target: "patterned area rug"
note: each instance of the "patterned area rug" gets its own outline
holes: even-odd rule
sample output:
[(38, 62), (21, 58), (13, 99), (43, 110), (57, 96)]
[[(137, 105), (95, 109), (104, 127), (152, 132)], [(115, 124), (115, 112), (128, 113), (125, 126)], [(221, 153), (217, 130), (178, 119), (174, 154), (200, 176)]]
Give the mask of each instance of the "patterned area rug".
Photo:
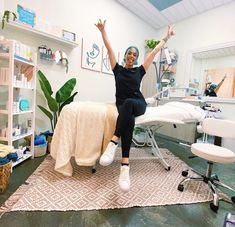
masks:
[(177, 186), (182, 179), (181, 172), (183, 168), (186, 164), (165, 149), (162, 150), (163, 155), (171, 166), (171, 171), (166, 171), (156, 158), (151, 157), (146, 150), (150, 150), (150, 148), (141, 149), (135, 148), (131, 149), (130, 164), (131, 190), (127, 193), (122, 193), (119, 188), (118, 184), (118, 180), (120, 168), (120, 151), (116, 157), (114, 163), (107, 167), (97, 166), (97, 173), (91, 173), (91, 168), (78, 166), (74, 163), (74, 172), (73, 177), (66, 177), (54, 171), (54, 161), (49, 155), (33, 174), (27, 179), (27, 184), (23, 185), (7, 200), (5, 204), (0, 210), (4, 211), (33, 211), (37, 210), (46, 211), (56, 210), (57, 211), (80, 210), (106, 209), (134, 207), (153, 206), (176, 204), (188, 204), (209, 201), (212, 197), (208, 190), (208, 186), (202, 182), (191, 182), (183, 193), (177, 190)]

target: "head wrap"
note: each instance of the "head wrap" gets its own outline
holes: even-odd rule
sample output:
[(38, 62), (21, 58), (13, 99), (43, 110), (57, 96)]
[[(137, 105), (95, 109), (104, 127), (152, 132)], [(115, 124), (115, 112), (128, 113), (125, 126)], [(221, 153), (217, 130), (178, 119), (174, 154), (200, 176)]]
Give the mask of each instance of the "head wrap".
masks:
[(217, 85), (215, 84), (211, 84), (209, 89), (213, 91), (214, 90), (216, 89)]

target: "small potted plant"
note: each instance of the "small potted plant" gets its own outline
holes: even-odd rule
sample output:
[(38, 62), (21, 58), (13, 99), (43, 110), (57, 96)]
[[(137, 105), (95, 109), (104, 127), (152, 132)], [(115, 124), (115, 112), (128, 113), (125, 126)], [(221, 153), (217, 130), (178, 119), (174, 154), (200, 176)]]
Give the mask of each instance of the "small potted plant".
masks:
[(156, 45), (160, 43), (160, 41), (155, 39), (148, 39), (150, 40), (145, 40), (145, 47), (149, 49), (150, 50), (154, 49), (156, 46)]
[(14, 21), (18, 18), (17, 17), (16, 13), (13, 12), (8, 10), (5, 10), (2, 17), (2, 25), (1, 27), (3, 30), (6, 22), (9, 23), (11, 19), (13, 21)]

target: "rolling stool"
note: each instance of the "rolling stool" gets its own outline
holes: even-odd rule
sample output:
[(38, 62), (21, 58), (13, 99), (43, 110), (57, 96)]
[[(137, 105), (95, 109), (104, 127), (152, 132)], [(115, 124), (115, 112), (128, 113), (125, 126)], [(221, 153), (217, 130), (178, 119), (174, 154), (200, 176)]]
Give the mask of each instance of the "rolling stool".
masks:
[[(219, 196), (218, 192), (219, 188), (217, 186), (223, 187), (235, 192), (234, 189), (226, 185), (220, 181), (217, 175), (212, 175), (212, 169), (214, 163), (227, 164), (235, 162), (235, 153), (230, 150), (229, 149), (212, 144), (204, 143), (195, 143), (191, 145), (191, 152), (195, 155), (207, 161), (208, 165), (207, 166), (206, 174), (202, 174), (192, 169), (191, 170), (199, 175), (198, 177), (192, 177), (188, 176), (188, 170), (182, 172), (182, 175), (187, 178), (182, 180), (178, 186), (179, 191), (184, 191), (184, 183), (188, 182), (192, 180), (199, 181), (203, 181), (208, 184), (213, 194), (213, 202), (210, 203), (210, 207), (215, 213), (219, 208)], [(212, 135), (227, 138), (235, 138), (235, 121), (217, 119), (213, 118), (207, 118), (203, 120), (202, 126), (203, 132)], [(231, 196), (231, 200), (235, 204), (235, 196)]]

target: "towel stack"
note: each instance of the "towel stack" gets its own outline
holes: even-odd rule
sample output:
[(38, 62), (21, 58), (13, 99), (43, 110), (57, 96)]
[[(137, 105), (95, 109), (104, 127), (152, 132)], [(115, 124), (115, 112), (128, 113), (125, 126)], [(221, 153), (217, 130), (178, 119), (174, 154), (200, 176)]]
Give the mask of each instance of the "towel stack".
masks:
[(18, 157), (17, 153), (15, 151), (13, 146), (6, 145), (2, 144), (0, 144), (0, 165), (2, 165), (6, 164), (12, 160), (13, 161), (17, 161)]

